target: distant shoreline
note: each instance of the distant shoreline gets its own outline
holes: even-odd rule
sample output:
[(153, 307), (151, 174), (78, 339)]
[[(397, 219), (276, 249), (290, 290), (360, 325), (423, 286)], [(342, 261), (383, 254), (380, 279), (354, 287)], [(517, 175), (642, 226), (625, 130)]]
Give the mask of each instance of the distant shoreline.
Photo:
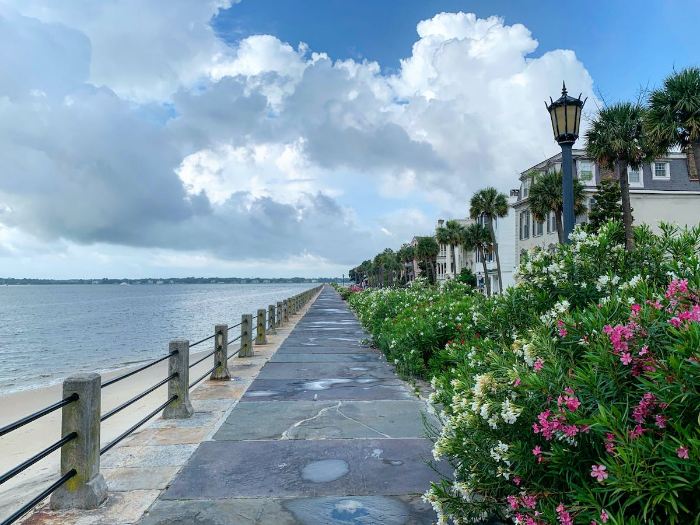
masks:
[(190, 277), (186, 278), (155, 278), (133, 279), (67, 279), (63, 280), (53, 279), (23, 278), (6, 278), (0, 281), (0, 287), (4, 285), (10, 286), (33, 285), (120, 285), (124, 284), (131, 285), (161, 285), (184, 284), (310, 284), (340, 281), (343, 278), (218, 278), (214, 277), (204, 278)]

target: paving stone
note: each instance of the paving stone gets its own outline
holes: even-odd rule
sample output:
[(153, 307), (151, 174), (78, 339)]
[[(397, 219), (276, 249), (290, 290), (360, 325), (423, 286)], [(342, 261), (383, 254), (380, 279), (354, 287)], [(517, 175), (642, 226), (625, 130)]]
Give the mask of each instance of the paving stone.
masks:
[(180, 469), (180, 467), (149, 467), (147, 468), (132, 468), (100, 469), (103, 475), (110, 491), (152, 490), (164, 490)]
[(246, 380), (245, 382), (239, 381), (231, 381), (224, 384), (212, 384), (205, 383), (191, 393), (190, 400), (203, 399), (232, 399), (239, 398), (250, 384), (251, 380)]
[(232, 440), (370, 438), (386, 437), (391, 438), (424, 437), (424, 416), (431, 425), (438, 425), (433, 415), (424, 414), (426, 406), (418, 400), (404, 401), (375, 401), (359, 401), (273, 402), (250, 402), (237, 405), (213, 438), (215, 441)]
[(342, 439), (337, 440), (253, 441), (212, 441), (203, 443), (163, 496), (162, 499), (201, 499), (279, 497), (310, 497), (348, 495), (402, 495), (423, 493), (438, 476), (422, 459), (431, 457), (432, 443), (426, 439)]
[(142, 446), (116, 447), (108, 452), (101, 460), (101, 468), (109, 468), (144, 467), (177, 466), (183, 465), (190, 457), (199, 445), (195, 444), (183, 444), (179, 445), (149, 446)]
[(153, 422), (150, 427), (151, 428), (177, 429), (182, 428), (212, 426), (219, 416), (217, 413), (205, 412), (193, 413), (195, 414), (191, 418), (183, 419), (158, 419)]
[(337, 400), (370, 400), (393, 399), (411, 399), (413, 395), (404, 382), (398, 379), (370, 379), (328, 378), (314, 381), (261, 379), (254, 381), (241, 399), (241, 402), (256, 401)]
[(235, 399), (194, 399), (190, 398), (195, 412), (225, 412), (230, 407), (234, 400)]
[(385, 362), (342, 364), (344, 363), (285, 363), (269, 362), (260, 372), (257, 379), (288, 379), (293, 378), (311, 380), (329, 378), (395, 378), (395, 371)]
[(172, 428), (148, 428), (140, 432), (130, 439), (124, 442), (124, 446), (152, 446), (165, 445), (188, 444), (194, 444), (201, 443), (212, 429), (211, 426)]
[(414, 496), (389, 497), (385, 496), (352, 496), (348, 497), (282, 499), (242, 499), (228, 500), (158, 501), (148, 512), (140, 522), (141, 525), (243, 525), (260, 525), (264, 524), (285, 525), (345, 525), (349, 524), (414, 525), (430, 525), (436, 522), (436, 516), (432, 509), (418, 497)]
[(157, 497), (160, 492), (155, 490), (134, 490), (127, 492), (110, 492), (107, 500), (100, 508), (93, 510), (50, 511), (47, 506), (38, 510), (27, 519), (22, 521), (23, 525), (124, 525), (136, 523)]
[(282, 362), (297, 363), (324, 362), (352, 362), (356, 363), (361, 362), (378, 362), (385, 361), (384, 355), (378, 352), (348, 353), (331, 353), (328, 349), (326, 352), (310, 353), (302, 353), (278, 352), (270, 359), (270, 363)]

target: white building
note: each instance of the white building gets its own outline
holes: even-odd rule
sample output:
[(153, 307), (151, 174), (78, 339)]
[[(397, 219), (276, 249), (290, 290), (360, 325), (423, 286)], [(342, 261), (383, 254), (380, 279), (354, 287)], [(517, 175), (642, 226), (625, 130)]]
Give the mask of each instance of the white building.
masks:
[[(700, 184), (697, 177), (689, 175), (687, 157), (685, 153), (669, 153), (664, 157), (643, 165), (641, 170), (628, 170), (627, 174), (630, 186), (630, 198), (635, 226), (645, 223), (658, 231), (658, 222), (676, 223), (680, 225), (697, 225), (700, 220)], [(515, 251), (520, 261), (529, 250), (538, 247), (545, 249), (554, 250), (558, 243), (557, 228), (553, 212), (542, 224), (535, 221), (529, 210), (528, 196), (530, 187), (536, 174), (555, 169), (561, 170), (561, 152), (522, 172), (520, 176), (521, 185), (518, 200), (513, 206), (517, 221), (517, 227), (515, 231)], [(595, 205), (594, 195), (602, 176), (616, 178), (615, 174), (606, 172), (585, 156), (585, 150), (573, 150), (574, 174), (584, 185), (588, 210)], [(576, 224), (584, 223), (588, 220), (587, 213), (576, 218)]]
[[(481, 254), (473, 251), (466, 251), (460, 246), (455, 246), (454, 265), (452, 259), (452, 250), (450, 246), (440, 244), (440, 249), (437, 259), (437, 277), (439, 281), (455, 278), (465, 267), (475, 273), (480, 287), (485, 287), (485, 278), (489, 279), (492, 293), (498, 291), (498, 277), (496, 261), (493, 252), (488, 254), (486, 262), (487, 275), (484, 276)], [(514, 206), (518, 199), (519, 190), (511, 190), (508, 200), (509, 212), (506, 217), (494, 219), (494, 230), (498, 246), (504, 290), (514, 284), (514, 275), (516, 263), (515, 230), (515, 218), (516, 214)], [(464, 227), (477, 221), (469, 218), (455, 220)], [(484, 226), (488, 226), (488, 220), (482, 216), (479, 220)], [(438, 227), (443, 226), (444, 220), (438, 221)]]

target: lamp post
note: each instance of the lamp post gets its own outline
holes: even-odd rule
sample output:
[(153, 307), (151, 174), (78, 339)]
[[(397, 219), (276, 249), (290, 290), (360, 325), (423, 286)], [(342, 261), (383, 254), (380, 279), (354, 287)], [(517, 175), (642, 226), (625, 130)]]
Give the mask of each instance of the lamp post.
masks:
[(344, 287), (344, 272), (342, 275), (342, 284)]
[(582, 101), (580, 94), (578, 99), (568, 96), (565, 84), (563, 82), (562, 96), (553, 102), (550, 96), (550, 104), (545, 103), (551, 119), (554, 137), (562, 149), (563, 201), (563, 237), (565, 244), (570, 242), (569, 236), (573, 231), (575, 222), (573, 188), (573, 169), (572, 148), (579, 135), (579, 128), (582, 108), (584, 107), (587, 98)]

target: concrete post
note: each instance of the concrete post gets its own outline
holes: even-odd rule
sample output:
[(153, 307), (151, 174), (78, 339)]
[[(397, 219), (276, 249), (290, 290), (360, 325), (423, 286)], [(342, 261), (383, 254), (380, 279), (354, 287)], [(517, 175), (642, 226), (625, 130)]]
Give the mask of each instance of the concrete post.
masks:
[(276, 335), (276, 323), (275, 306), (271, 304), (268, 307), (268, 314), (267, 333), (269, 334)]
[(78, 472), (51, 495), (50, 504), (51, 509), (94, 509), (107, 499), (107, 484), (99, 471), (100, 457), (101, 377), (96, 373), (83, 373), (68, 377), (63, 383), (63, 394), (64, 398), (76, 393), (80, 398), (62, 408), (62, 437), (75, 431), (78, 436), (61, 447), (61, 476), (74, 469)]
[(224, 324), (215, 325), (215, 334), (214, 343), (215, 347), (214, 360), (215, 363), (222, 363), (215, 368), (210, 377), (213, 380), (230, 380), (231, 376), (228, 367), (228, 351), (227, 347), (228, 337), (228, 326)]
[(286, 299), (283, 302), (283, 320), (285, 324), (289, 322), (289, 301), (290, 300)]
[(257, 309), (256, 334), (255, 345), (264, 345), (268, 343), (266, 335), (265, 323), (266, 309)]
[(278, 328), (281, 328), (284, 324), (284, 313), (283, 304), (282, 300), (277, 302), (276, 319), (276, 323)]
[(179, 374), (168, 382), (168, 399), (177, 394), (178, 397), (164, 409), (162, 419), (186, 419), (192, 417), (194, 410), (189, 399), (189, 340), (171, 340), (169, 344), (169, 353), (178, 351), (169, 358), (169, 364), (168, 375)]
[(254, 356), (253, 344), (252, 340), (253, 332), (253, 322), (251, 314), (242, 314), (241, 335), (242, 333), (241, 342), (241, 350), (238, 354), (239, 358)]
[(290, 303), (291, 316), (292, 315), (296, 315), (296, 296), (292, 296)]

